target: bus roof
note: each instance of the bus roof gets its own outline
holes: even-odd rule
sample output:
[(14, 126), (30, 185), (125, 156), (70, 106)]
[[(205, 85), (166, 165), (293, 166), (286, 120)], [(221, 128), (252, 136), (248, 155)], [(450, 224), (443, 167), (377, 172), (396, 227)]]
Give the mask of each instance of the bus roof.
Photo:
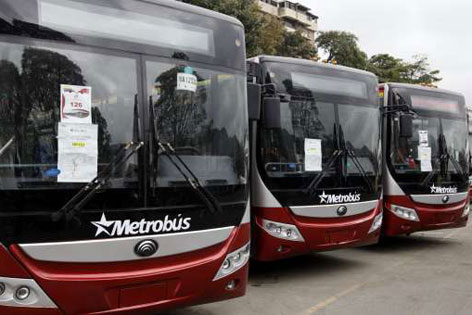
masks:
[(458, 92), (453, 91), (444, 89), (429, 87), (413, 84), (404, 83), (386, 82), (388, 83), (384, 83), (384, 85), (388, 85), (395, 88), (395, 87), (400, 88), (406, 88), (432, 92), (448, 94), (456, 95), (462, 97), (464, 97), (464, 95)]
[(261, 55), (256, 57), (247, 59), (256, 62), (272, 62), (285, 63), (310, 66), (314, 67), (330, 69), (343, 71), (360, 74), (377, 78), (373, 73), (366, 71), (354, 68), (339, 65), (335, 65), (323, 63), (315, 61), (297, 58), (275, 56)]
[(212, 18), (217, 19), (231, 23), (241, 27), (244, 27), (242, 23), (237, 19), (233, 17), (215, 11), (209, 10), (204, 8), (174, 0), (137, 0), (146, 3), (156, 4), (183, 11)]

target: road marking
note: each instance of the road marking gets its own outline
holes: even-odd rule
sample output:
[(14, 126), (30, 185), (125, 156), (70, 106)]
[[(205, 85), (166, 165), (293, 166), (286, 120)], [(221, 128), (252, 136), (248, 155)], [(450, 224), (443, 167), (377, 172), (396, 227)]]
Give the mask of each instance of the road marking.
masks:
[[(301, 315), (311, 315), (325, 308), (334, 303), (339, 299), (357, 290), (363, 286), (369, 283), (369, 280), (359, 283), (352, 286), (347, 289), (324, 300), (311, 307), (307, 310), (301, 313)], [(408, 257), (384, 269), (384, 271), (389, 271), (416, 259), (416, 257)], [(459, 228), (454, 230), (446, 235), (440, 238), (444, 239), (448, 239), (454, 236), (463, 230)], [(426, 234), (421, 236), (427, 236)]]
[(340, 298), (351, 293), (358, 289), (366, 283), (361, 283), (352, 286), (345, 290), (335, 295), (330, 297), (323, 301), (310, 308), (301, 314), (305, 315), (308, 315), (313, 314), (322, 309), (335, 302)]

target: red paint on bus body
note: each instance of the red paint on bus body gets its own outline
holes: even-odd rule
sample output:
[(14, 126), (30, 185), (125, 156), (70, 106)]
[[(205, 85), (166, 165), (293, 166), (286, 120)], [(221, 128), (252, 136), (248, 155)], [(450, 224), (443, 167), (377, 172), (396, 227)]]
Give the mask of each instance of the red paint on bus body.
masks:
[[(468, 216), (462, 217), (465, 206), (469, 203), (469, 198), (460, 202), (443, 205), (432, 205), (419, 203), (412, 201), (408, 196), (385, 196), (385, 205), (383, 229), (383, 233), (387, 236), (391, 236), (408, 234), (419, 231), (464, 227), (467, 224)], [(414, 209), (419, 217), (419, 221), (411, 221), (397, 217), (390, 209), (392, 204)]]
[[(372, 225), (374, 218), (382, 211), (381, 202), (379, 202), (376, 208), (371, 211), (364, 214), (346, 217), (332, 218), (313, 218), (297, 216), (292, 213), (289, 208), (253, 208), (252, 211), (255, 216), (253, 225), (252, 238), (253, 250), (252, 255), (255, 260), (264, 261), (271, 261), (311, 253), (311, 252), (332, 250), (342, 248), (363, 246), (377, 243), (380, 235), (380, 229), (372, 233), (368, 233)], [(265, 231), (262, 226), (262, 219), (267, 219), (273, 221), (295, 225), (304, 238), (304, 242), (300, 242), (281, 239), (272, 236)]]
[[(31, 276), (64, 313), (71, 314), (151, 314), (161, 310), (211, 302), (238, 297), (245, 294), (248, 274), (248, 265), (230, 275), (216, 281), (213, 280), (227, 254), (247, 244), (250, 238), (250, 224), (246, 223), (235, 229), (227, 241), (211, 247), (184, 254), (160, 258), (128, 262), (106, 263), (58, 263), (37, 261), (30, 258), (16, 245), (10, 246), (10, 250), (17, 260), (22, 263)], [(33, 314), (58, 314), (58, 310), (43, 309), (44, 313), (37, 313), (41, 310), (31, 308), (19, 309), (13, 309), (26, 315)], [(226, 284), (233, 279), (238, 285), (232, 290), (227, 290)], [(10, 309), (0, 306), (0, 314), (7, 314)]]

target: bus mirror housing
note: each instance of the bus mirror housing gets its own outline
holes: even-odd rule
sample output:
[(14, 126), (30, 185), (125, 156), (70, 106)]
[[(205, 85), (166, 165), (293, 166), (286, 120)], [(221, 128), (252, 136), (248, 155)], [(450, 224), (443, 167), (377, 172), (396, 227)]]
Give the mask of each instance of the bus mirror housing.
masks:
[(264, 105), (264, 124), (267, 129), (280, 129), (281, 127), (281, 102), (279, 98), (277, 97), (266, 97), (268, 98), (264, 98), (263, 107)]
[(412, 115), (408, 114), (402, 114), (400, 117), (400, 137), (409, 138), (411, 138), (413, 135), (413, 120)]
[(249, 83), (247, 85), (248, 107), (248, 114), (249, 120), (260, 120), (261, 110), (261, 87), (259, 84)]

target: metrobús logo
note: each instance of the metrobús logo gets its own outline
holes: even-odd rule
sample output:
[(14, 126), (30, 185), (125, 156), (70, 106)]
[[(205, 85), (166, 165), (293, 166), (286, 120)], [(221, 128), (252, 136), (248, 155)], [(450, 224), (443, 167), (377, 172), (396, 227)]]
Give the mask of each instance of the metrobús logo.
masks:
[(430, 187), (432, 195), (433, 194), (452, 194), (457, 193), (457, 187), (453, 187), (449, 186), (450, 187), (445, 187), (435, 186), (434, 184)]
[(361, 196), (359, 193), (339, 194), (326, 194), (323, 190), (323, 194), (319, 195), (320, 199), (320, 203), (323, 204), (347, 203), (358, 202), (361, 200)]
[(181, 213), (176, 218), (171, 218), (167, 214), (163, 220), (146, 221), (144, 218), (139, 221), (123, 220), (107, 220), (105, 213), (102, 213), (101, 221), (93, 221), (91, 222), (97, 229), (95, 236), (96, 237), (102, 234), (105, 234), (111, 237), (114, 236), (118, 236), (141, 235), (150, 233), (171, 232), (184, 231), (189, 229), (191, 218), (189, 217), (182, 217)]

